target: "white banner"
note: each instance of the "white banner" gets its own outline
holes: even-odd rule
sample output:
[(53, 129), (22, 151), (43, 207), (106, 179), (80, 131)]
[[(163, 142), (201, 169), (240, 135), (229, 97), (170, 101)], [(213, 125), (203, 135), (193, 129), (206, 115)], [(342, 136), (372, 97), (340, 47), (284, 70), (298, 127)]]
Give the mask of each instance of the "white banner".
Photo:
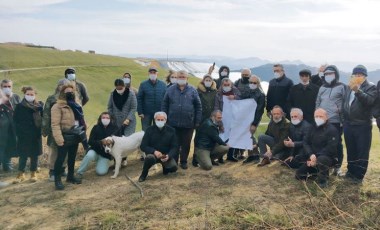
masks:
[(252, 142), (250, 130), (250, 126), (254, 118), (257, 105), (256, 101), (254, 99), (234, 100), (229, 100), (227, 96), (223, 96), (223, 115), (224, 133), (220, 133), (220, 137), (225, 141), (229, 138), (228, 145), (234, 148), (249, 150), (252, 150)]

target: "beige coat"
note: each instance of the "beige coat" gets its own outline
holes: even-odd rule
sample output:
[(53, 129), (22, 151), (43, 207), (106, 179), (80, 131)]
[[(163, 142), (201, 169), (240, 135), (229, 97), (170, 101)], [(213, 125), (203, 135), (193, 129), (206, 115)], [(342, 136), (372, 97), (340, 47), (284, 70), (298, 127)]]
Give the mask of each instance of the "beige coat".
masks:
[(68, 106), (66, 101), (62, 100), (58, 100), (56, 104), (55, 103), (51, 109), (51, 125), (53, 137), (55, 141), (58, 146), (63, 146), (64, 142), (62, 131), (68, 131), (71, 127), (75, 125), (75, 119), (74, 114), (71, 108)]

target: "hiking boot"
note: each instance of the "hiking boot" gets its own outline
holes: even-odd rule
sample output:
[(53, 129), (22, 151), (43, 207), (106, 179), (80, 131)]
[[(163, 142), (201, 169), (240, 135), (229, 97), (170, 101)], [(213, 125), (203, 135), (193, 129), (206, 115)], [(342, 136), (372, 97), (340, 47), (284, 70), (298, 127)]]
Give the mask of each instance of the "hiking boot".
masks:
[(81, 184), (82, 182), (82, 180), (74, 176), (69, 176), (66, 178), (66, 182), (67, 182), (74, 184)]
[(31, 174), (31, 176), (30, 181), (34, 183), (35, 181), (36, 183), (38, 179), (37, 178), (36, 171), (32, 171)]
[(264, 166), (271, 163), (271, 162), (268, 157), (264, 157), (262, 160), (257, 166), (260, 167)]
[(212, 165), (215, 166), (219, 166), (219, 163), (214, 160), (211, 160)]
[(60, 176), (57, 176), (55, 182), (55, 189), (58, 190), (64, 190), (64, 186), (65, 187), (62, 183), (61, 178)]
[(187, 163), (180, 163), (180, 167), (185, 170), (188, 169)]
[(25, 180), (25, 176), (24, 172), (20, 172), (16, 178), (17, 179), (12, 182), (15, 184), (25, 181), (23, 180)]
[(251, 155), (250, 157), (249, 155), (247, 159), (243, 161), (243, 164), (250, 163), (250, 162), (259, 163), (260, 161), (259, 156), (257, 155)]

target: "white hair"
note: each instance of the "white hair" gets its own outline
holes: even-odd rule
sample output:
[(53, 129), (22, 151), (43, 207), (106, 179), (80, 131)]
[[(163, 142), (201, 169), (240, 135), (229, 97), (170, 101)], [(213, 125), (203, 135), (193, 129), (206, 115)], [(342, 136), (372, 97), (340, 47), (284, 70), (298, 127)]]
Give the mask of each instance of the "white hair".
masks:
[(181, 70), (177, 72), (177, 75), (182, 74), (186, 76), (187, 78), (188, 76), (188, 72), (184, 70)]
[(161, 116), (160, 115), (165, 117), (165, 120), (167, 120), (167, 114), (165, 112), (161, 111), (157, 112), (154, 114), (154, 118), (155, 120), (157, 116)]
[(291, 114), (292, 112), (296, 112), (301, 116), (303, 116), (303, 111), (301, 109), (297, 108), (292, 108), (291, 110)]

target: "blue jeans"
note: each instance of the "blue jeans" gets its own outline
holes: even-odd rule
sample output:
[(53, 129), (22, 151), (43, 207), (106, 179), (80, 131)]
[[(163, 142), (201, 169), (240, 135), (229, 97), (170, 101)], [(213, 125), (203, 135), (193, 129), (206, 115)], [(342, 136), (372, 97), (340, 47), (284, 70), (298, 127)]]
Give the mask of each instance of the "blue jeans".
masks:
[(142, 130), (144, 131), (149, 127), (154, 124), (153, 119), (154, 121), (154, 114), (148, 115), (150, 114), (144, 114), (144, 118), (141, 119)]
[(358, 179), (363, 179), (366, 173), (368, 165), (369, 155), (371, 145), (372, 135), (372, 125), (354, 125), (344, 124), (344, 134), (347, 151), (348, 173)]
[(264, 155), (267, 151), (267, 144), (270, 148), (273, 147), (275, 144), (274, 138), (270, 136), (265, 134), (260, 134), (258, 138), (258, 146), (260, 151), (260, 155)]
[(96, 162), (96, 174), (100, 176), (105, 175), (108, 173), (109, 165), (109, 159), (103, 157), (96, 153), (94, 150), (90, 149), (87, 153), (83, 159), (79, 168), (77, 172), (79, 174), (83, 174), (87, 169), (90, 163), (94, 161)]

